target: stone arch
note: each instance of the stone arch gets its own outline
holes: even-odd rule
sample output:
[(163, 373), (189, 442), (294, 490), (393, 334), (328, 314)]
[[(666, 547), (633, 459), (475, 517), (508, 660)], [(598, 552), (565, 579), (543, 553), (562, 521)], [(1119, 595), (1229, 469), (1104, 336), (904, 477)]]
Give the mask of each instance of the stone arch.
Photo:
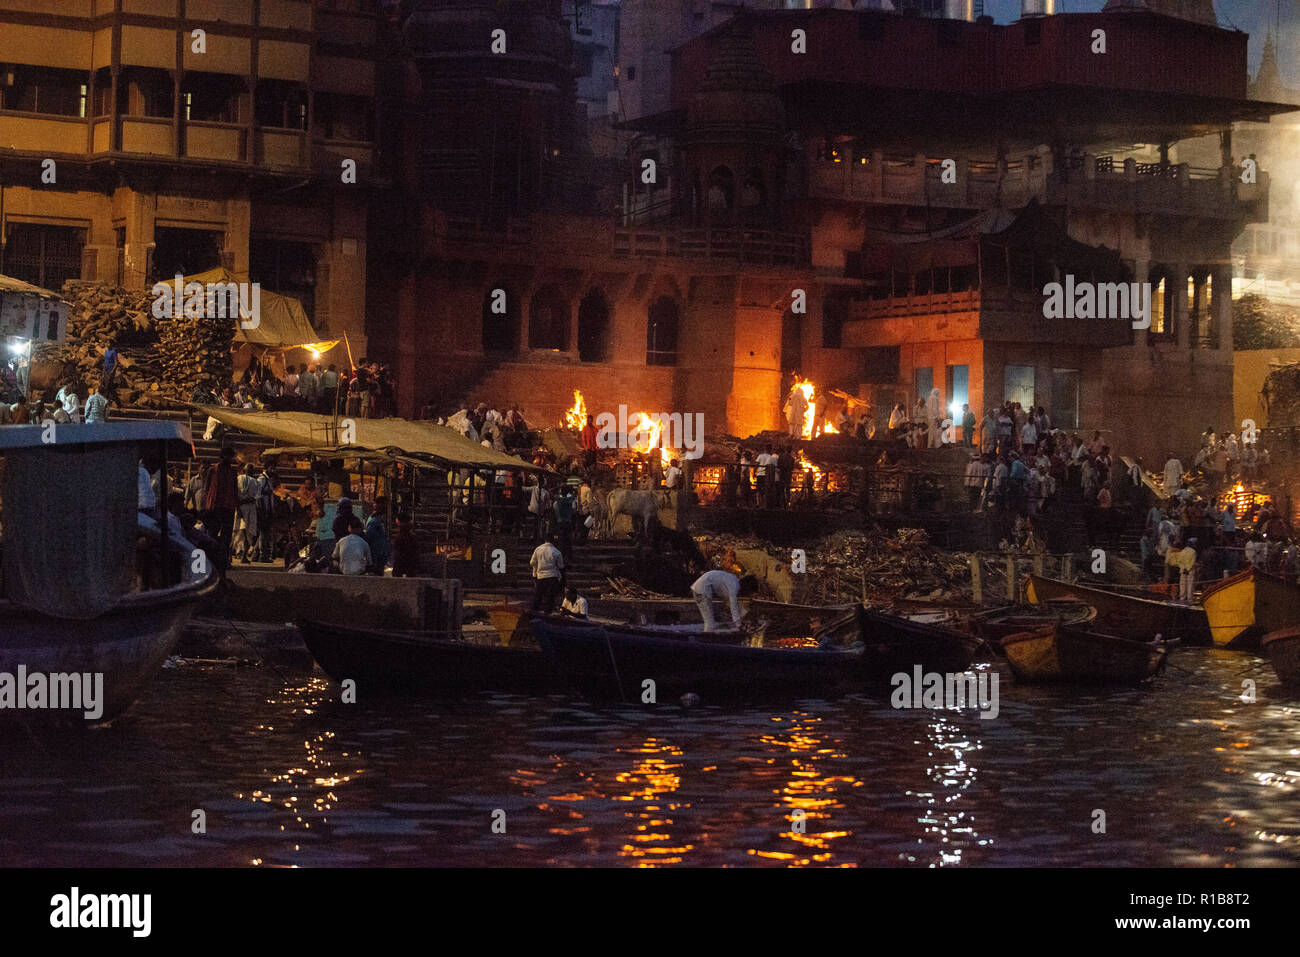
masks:
[(531, 299), (529, 306), (528, 336), (530, 349), (541, 349), (559, 351), (566, 351), (568, 347), (570, 315), (569, 302), (558, 285), (548, 284), (540, 288)]
[(577, 346), (579, 359), (586, 362), (604, 362), (609, 360), (611, 352), (611, 307), (608, 299), (601, 287), (592, 287), (581, 300), (578, 312)]
[[(486, 290), (483, 301), (481, 318), (482, 346), (484, 354), (517, 355), (519, 343), (520, 315), (519, 299), (513, 287), (505, 283), (491, 283)], [(503, 297), (497, 292), (505, 293)]]
[(677, 364), (677, 354), (681, 315), (680, 307), (677, 301), (669, 296), (660, 296), (650, 304), (647, 317), (647, 340), (646, 365), (673, 366)]

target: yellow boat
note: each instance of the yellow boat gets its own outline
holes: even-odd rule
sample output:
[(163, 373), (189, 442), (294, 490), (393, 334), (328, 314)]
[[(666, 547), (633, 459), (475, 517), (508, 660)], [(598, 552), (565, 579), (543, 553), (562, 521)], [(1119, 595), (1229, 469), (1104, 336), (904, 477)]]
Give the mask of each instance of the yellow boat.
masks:
[(1251, 567), (1236, 575), (1204, 587), (1201, 602), (1209, 621), (1213, 641), (1216, 646), (1238, 649), (1257, 649), (1264, 634), (1300, 625), (1300, 586)]

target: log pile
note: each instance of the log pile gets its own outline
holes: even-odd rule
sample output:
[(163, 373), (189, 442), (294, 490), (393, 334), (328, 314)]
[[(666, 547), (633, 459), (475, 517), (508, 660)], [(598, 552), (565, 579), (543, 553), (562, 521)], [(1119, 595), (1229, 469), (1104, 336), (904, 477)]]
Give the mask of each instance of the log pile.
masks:
[(226, 319), (201, 317), (155, 318), (152, 313), (154, 296), (99, 284), (73, 281), (65, 284), (63, 292), (70, 304), (66, 344), (38, 346), (33, 359), (33, 387), (48, 390), (50, 399), (58, 385), (70, 379), (77, 381), (83, 399), (86, 385), (100, 383), (104, 353), (111, 343), (119, 352), (119, 371), (111, 401), (121, 407), (162, 407), (189, 400), (199, 382), (213, 377), (228, 383), (232, 370), (233, 321)]

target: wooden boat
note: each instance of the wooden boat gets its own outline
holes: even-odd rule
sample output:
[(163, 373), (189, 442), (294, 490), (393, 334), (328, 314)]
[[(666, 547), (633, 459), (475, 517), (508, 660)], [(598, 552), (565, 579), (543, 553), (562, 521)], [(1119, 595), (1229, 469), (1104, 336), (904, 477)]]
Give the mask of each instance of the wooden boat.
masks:
[(1300, 626), (1268, 633), (1262, 640), (1262, 646), (1280, 680), (1284, 685), (1300, 687)]
[(1201, 603), (1207, 616), (1214, 644), (1221, 647), (1248, 650), (1257, 649), (1263, 635), (1300, 625), (1300, 586), (1251, 567), (1233, 576), (1206, 586), (1202, 593)]
[(339, 626), (312, 620), (300, 620), (297, 627), (316, 662), (334, 681), (355, 680), (359, 701), (372, 693), (412, 692), (417, 693), (470, 693), (484, 691), (528, 693), (547, 693), (564, 688), (550, 660), (537, 648), (472, 644), (468, 641), (432, 638), (411, 632), (395, 632)]
[(830, 697), (850, 691), (861, 684), (862, 649), (762, 648), (713, 641), (711, 633), (669, 633), (656, 629), (612, 625), (538, 616), (531, 625), (543, 649), (574, 689), (590, 697), (641, 701), (647, 679), (654, 681), (656, 701), (670, 702), (687, 693), (697, 693), (705, 699), (754, 700), (807, 696)]
[(1146, 642), (1159, 637), (1165, 639), (1179, 639), (1183, 644), (1210, 645), (1210, 628), (1204, 610), (1198, 606), (1155, 599), (1031, 574), (1026, 581), (1026, 597), (1031, 604), (1063, 598), (1071, 598), (1094, 607), (1097, 612), (1093, 625), (1097, 632)]
[(1074, 599), (1054, 599), (1034, 605), (1014, 605), (991, 609), (970, 616), (966, 623), (972, 632), (996, 643), (1000, 650), (1000, 640), (1011, 634), (1029, 631), (1057, 623), (1077, 627), (1089, 625), (1096, 618), (1097, 610), (1092, 606)]
[(1001, 646), (1017, 680), (1028, 683), (1045, 682), (1062, 682), (1086, 684), (1138, 684), (1151, 679), (1163, 668), (1168, 651), (1177, 641), (1143, 641), (1104, 634), (1082, 628), (1056, 623), (1032, 630), (1010, 635), (1002, 639)]
[[(172, 539), (165, 552), (160, 541), (142, 556), (136, 549), (141, 536), (158, 538), (155, 518), (142, 519), (135, 511), (139, 459), (143, 448), (160, 455), (164, 469), (168, 446), (189, 451), (190, 431), (176, 422), (163, 421), (56, 426), (53, 443), (46, 443), (44, 426), (8, 426), (0, 429), (0, 454), (4, 459), (4, 591), (0, 601), (0, 674), (102, 676), (94, 708), (16, 708), (13, 702), (0, 708), (0, 721), (74, 726), (111, 720), (131, 707), (171, 653), (196, 606), (217, 587), (217, 570), (203, 562), (195, 572), (192, 545)], [(32, 590), (33, 578), (48, 584), (45, 567), (55, 561), (61, 573), (85, 584), (85, 597)], [(83, 485), (47, 478), (50, 473), (63, 478), (80, 470), (102, 484), (112, 506), (99, 513)], [(162, 588), (135, 579), (140, 558), (159, 559), (155, 570), (166, 570)], [(33, 495), (47, 515), (31, 519)]]
[(748, 606), (750, 617), (767, 622), (767, 636), (777, 638), (808, 637), (855, 614), (857, 606), (852, 603), (825, 606), (798, 604), (759, 599), (750, 599)]
[(929, 623), (862, 607), (858, 613), (862, 641), (866, 651), (865, 668), (870, 678), (887, 680), (895, 674), (902, 672), (910, 673), (918, 664), (926, 672), (955, 673), (965, 671), (985, 644), (981, 637), (946, 625)]

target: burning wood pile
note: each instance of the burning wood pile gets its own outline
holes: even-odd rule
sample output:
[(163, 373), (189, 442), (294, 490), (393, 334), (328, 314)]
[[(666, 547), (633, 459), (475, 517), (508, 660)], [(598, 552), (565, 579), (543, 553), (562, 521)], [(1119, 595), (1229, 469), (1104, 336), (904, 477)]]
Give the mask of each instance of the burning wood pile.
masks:
[(52, 393), (58, 382), (71, 376), (85, 383), (99, 383), (104, 353), (110, 344), (119, 352), (119, 369), (113, 399), (122, 406), (164, 406), (177, 400), (188, 401), (199, 382), (212, 377), (228, 383), (232, 370), (233, 323), (228, 319), (193, 316), (157, 319), (152, 315), (153, 296), (91, 283), (67, 283), (64, 292), (70, 303), (67, 340), (63, 346), (37, 346), (34, 359), (45, 367), (44, 378)]

